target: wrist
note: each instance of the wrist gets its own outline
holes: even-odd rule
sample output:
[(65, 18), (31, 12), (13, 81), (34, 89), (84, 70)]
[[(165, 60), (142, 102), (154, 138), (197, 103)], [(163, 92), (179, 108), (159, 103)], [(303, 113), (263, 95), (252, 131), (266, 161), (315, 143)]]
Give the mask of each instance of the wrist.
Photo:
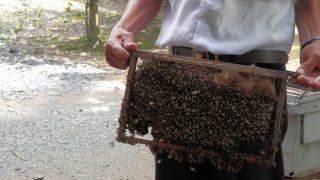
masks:
[(127, 31), (128, 31), (126, 27), (124, 25), (120, 24), (117, 24), (113, 27), (116, 28), (121, 28)]
[(310, 37), (302, 41), (301, 42), (301, 49), (302, 49), (309, 44), (315, 41), (320, 41), (320, 35), (313, 35), (315, 36), (310, 36)]

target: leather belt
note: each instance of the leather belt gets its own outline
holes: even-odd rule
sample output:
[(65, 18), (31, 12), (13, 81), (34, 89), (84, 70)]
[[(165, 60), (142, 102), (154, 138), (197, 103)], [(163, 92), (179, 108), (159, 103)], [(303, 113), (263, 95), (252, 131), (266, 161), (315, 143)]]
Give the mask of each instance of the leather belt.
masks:
[(288, 55), (287, 53), (283, 51), (267, 50), (253, 50), (244, 54), (240, 55), (217, 54), (215, 54), (208, 52), (204, 52), (194, 51), (194, 49), (185, 47), (177, 46), (172, 46), (171, 48), (172, 54), (177, 55), (185, 56), (194, 57), (197, 59), (204, 59), (217, 60), (221, 61), (226, 62), (241, 64), (252, 64), (269, 63), (282, 64), (286, 64), (288, 61)]

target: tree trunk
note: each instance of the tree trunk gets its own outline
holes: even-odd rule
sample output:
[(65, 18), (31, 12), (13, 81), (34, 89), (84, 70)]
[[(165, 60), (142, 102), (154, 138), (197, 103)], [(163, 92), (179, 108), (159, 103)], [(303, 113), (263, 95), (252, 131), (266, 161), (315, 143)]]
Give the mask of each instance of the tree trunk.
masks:
[(86, 4), (85, 8), (86, 16), (85, 20), (86, 28), (86, 32), (88, 40), (90, 46), (95, 47), (100, 44), (99, 33), (99, 26), (98, 7), (98, 0), (86, 0)]

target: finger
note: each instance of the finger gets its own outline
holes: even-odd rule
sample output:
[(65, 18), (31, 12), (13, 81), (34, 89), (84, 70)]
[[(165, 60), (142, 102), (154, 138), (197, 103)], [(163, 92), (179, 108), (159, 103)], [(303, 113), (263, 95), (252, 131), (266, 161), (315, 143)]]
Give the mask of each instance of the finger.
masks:
[(128, 32), (128, 34), (127, 32), (124, 36), (124, 40), (123, 47), (126, 49), (136, 49), (138, 48), (138, 44), (134, 42), (134, 37), (133, 33)]
[(106, 53), (106, 60), (108, 63), (109, 65), (111, 62), (112, 67), (119, 68), (123, 69), (127, 67), (129, 63), (129, 56), (125, 56), (124, 58), (120, 58), (116, 56), (116, 55), (111, 52), (112, 53)]
[(320, 91), (320, 82), (316, 82), (315, 79), (315, 78), (304, 76), (302, 76), (298, 78), (299, 82), (300, 83), (301, 83), (306, 86), (310, 87), (314, 89), (319, 89)]
[(110, 58), (109, 57), (107, 61), (106, 61), (109, 66), (114, 68), (118, 68), (117, 63), (116, 65), (115, 61)]
[(111, 56), (111, 60), (115, 62), (118, 66), (120, 69), (124, 69), (128, 67), (129, 65), (129, 58), (122, 59), (118, 59), (118, 58), (112, 55)]
[(297, 83), (304, 86), (308, 86), (310, 80), (309, 77), (302, 75), (301, 75), (296, 79), (296, 83)]
[(303, 76), (305, 75), (301, 75), (296, 79), (296, 83), (297, 83), (304, 86), (310, 87), (315, 89), (319, 89), (320, 87), (320, 82), (316, 82), (314, 76), (313, 77)]
[(303, 69), (303, 75), (308, 75), (310, 74), (317, 68), (320, 61), (320, 56), (318, 54), (314, 54), (305, 62), (304, 62), (298, 70), (299, 73), (299, 70)]
[(309, 86), (314, 89), (320, 90), (320, 83), (315, 81), (310, 81)]
[(122, 43), (116, 42), (110, 42), (108, 49), (110, 49), (110, 54), (111, 54), (120, 60), (124, 60), (128, 59), (130, 54), (129, 53), (122, 45)]
[(108, 58), (107, 63), (112, 67), (120, 69), (125, 69), (129, 66), (129, 62), (126, 62), (124, 63), (120, 61), (116, 58), (115, 57), (110, 55), (109, 57), (108, 55)]
[(113, 62), (115, 63), (121, 65), (119, 66), (124, 66), (129, 63), (126, 61), (129, 61), (129, 56), (130, 54), (123, 48), (119, 42), (109, 41), (106, 45), (105, 49), (105, 53), (106, 61), (108, 62), (109, 59), (117, 62)]

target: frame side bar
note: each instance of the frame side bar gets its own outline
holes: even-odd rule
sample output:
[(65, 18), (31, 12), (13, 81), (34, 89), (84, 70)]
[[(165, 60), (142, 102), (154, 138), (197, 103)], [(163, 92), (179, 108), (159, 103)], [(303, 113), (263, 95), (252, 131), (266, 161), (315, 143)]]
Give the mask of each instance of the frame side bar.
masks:
[(137, 61), (137, 57), (135, 52), (131, 52), (130, 56), (129, 69), (127, 77), (126, 87), (121, 109), (119, 120), (119, 127), (117, 131), (118, 136), (116, 140), (120, 141), (125, 138), (125, 127), (124, 116), (127, 109), (128, 108), (129, 96), (131, 90), (132, 82), (133, 84), (133, 79), (136, 68)]
[(281, 121), (283, 117), (283, 107), (286, 94), (286, 88), (287, 82), (285, 79), (281, 79), (281, 86), (277, 102), (276, 115), (275, 123), (274, 126), (273, 137), (272, 148), (274, 151), (271, 158), (274, 161), (276, 154), (276, 153), (278, 150), (278, 143), (280, 139), (281, 131)]

